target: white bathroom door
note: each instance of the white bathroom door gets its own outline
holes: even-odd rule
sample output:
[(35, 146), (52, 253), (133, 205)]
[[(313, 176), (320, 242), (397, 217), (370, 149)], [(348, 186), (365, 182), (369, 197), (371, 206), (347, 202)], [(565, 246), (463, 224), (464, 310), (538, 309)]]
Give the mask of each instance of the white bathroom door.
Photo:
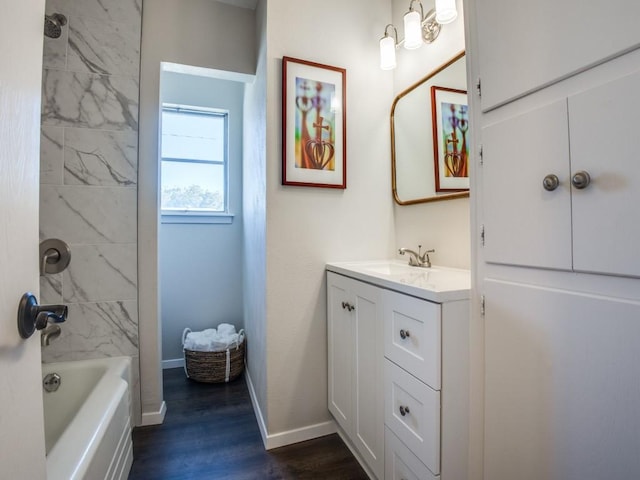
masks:
[(15, 479), (45, 479), (45, 457), (39, 335), (26, 340), (20, 339), (17, 328), (17, 307), (22, 294), (28, 290), (38, 295), (38, 204), (39, 136), (44, 7), (44, 0), (0, 0), (0, 11), (11, 12), (10, 19), (0, 30), (0, 140), (0, 378), (2, 382), (0, 393), (0, 477)]

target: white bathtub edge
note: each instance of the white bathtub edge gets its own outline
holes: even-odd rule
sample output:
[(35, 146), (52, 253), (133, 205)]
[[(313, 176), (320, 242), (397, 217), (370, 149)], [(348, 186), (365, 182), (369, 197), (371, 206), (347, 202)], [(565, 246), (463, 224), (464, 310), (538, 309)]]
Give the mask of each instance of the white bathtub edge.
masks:
[[(47, 480), (69, 480), (83, 477), (96, 450), (109, 425), (110, 420), (118, 406), (122, 398), (127, 392), (127, 384), (120, 376), (106, 375), (98, 384), (78, 412), (73, 422), (64, 432), (47, 457)], [(90, 442), (77, 450), (71, 450), (61, 451), (61, 446), (78, 444), (67, 438), (91, 438)], [(99, 428), (95, 429), (95, 404), (103, 404), (109, 398), (106, 408), (101, 409)]]

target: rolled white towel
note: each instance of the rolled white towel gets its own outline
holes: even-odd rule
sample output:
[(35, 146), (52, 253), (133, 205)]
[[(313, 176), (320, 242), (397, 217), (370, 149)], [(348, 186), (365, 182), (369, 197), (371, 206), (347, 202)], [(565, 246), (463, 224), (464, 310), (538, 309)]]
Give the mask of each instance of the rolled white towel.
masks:
[(208, 337), (216, 336), (217, 332), (215, 328), (209, 328), (211, 329), (206, 329), (201, 332), (200, 332), (203, 336)]
[[(205, 332), (189, 332), (186, 336), (184, 343), (184, 348), (194, 351), (212, 351), (212, 339), (215, 338), (216, 333), (212, 334), (211, 332), (203, 331)], [(213, 329), (209, 329), (211, 330), (216, 331)]]
[(238, 341), (238, 335), (239, 334), (235, 333), (230, 335), (223, 335), (217, 334), (211, 341), (211, 345), (212, 351), (223, 351), (236, 346)]
[(232, 335), (236, 333), (236, 330), (234, 325), (225, 323), (221, 323), (218, 327), (217, 329), (217, 333), (224, 336)]

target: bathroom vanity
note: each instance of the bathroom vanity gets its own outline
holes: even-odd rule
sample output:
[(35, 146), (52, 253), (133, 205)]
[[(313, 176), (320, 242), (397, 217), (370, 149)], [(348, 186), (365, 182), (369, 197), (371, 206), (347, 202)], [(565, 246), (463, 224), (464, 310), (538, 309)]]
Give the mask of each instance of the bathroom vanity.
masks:
[(420, 268), (393, 261), (332, 263), (327, 265), (328, 382), (328, 406), (339, 427), (339, 432), (370, 476), (379, 479), (428, 479), (457, 480), (467, 478), (469, 394), (469, 310), (470, 276), (468, 271), (442, 267)]

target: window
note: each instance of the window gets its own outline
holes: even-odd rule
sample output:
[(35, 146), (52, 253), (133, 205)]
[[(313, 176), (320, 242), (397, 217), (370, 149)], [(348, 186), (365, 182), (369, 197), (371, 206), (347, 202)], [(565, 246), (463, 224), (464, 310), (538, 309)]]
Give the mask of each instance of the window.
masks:
[(168, 216), (183, 217), (181, 221), (191, 221), (184, 217), (211, 216), (228, 214), (228, 155), (227, 148), (228, 112), (212, 109), (163, 104), (162, 117), (161, 164), (161, 208), (164, 222)]

